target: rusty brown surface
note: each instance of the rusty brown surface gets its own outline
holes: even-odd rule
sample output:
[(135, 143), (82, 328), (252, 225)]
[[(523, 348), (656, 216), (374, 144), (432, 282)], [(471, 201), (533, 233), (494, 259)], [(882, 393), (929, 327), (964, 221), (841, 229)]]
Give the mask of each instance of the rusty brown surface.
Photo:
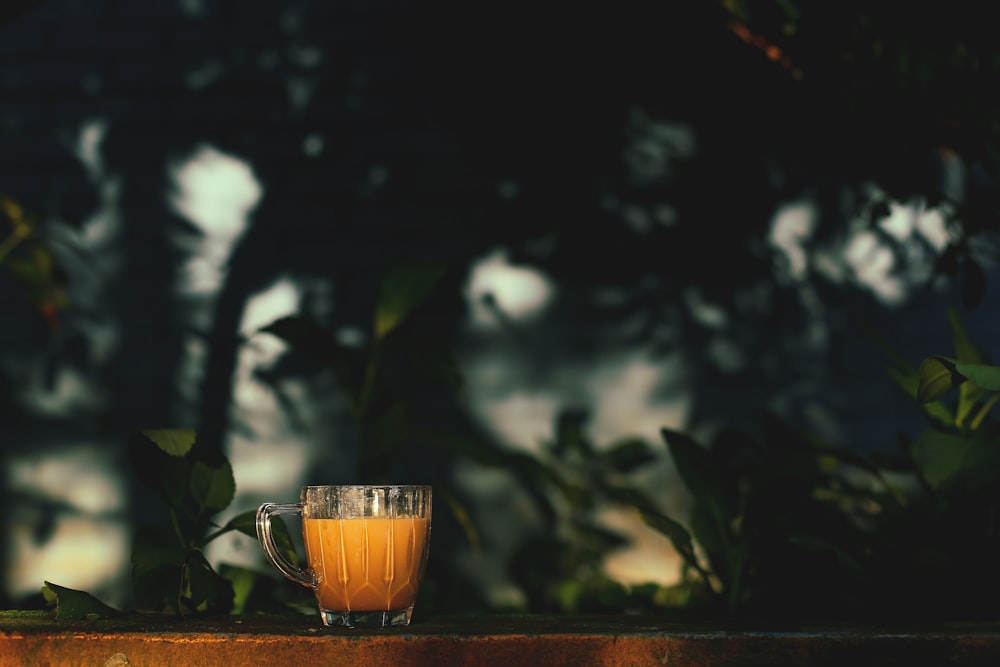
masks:
[(3, 667), (77, 665), (104, 667), (294, 665), (492, 666), (616, 666), (674, 665), (715, 667), (794, 664), (823, 665), (1000, 665), (1000, 627), (956, 628), (944, 630), (822, 629), (787, 632), (738, 630), (659, 623), (646, 617), (436, 617), (401, 629), (359, 630), (325, 628), (313, 617), (259, 617), (186, 620), (134, 617), (83, 623), (61, 623), (38, 617), (18, 620), (0, 616), (0, 663)]

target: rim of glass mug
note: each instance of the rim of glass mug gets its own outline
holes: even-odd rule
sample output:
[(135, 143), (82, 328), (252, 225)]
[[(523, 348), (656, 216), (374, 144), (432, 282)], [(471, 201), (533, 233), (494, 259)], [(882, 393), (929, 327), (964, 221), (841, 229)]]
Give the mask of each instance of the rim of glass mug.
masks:
[[(350, 516), (413, 516), (430, 517), (432, 488), (430, 485), (407, 484), (374, 484), (370, 485), (352, 484), (343, 485), (310, 485), (302, 487), (299, 503), (302, 507), (302, 518), (311, 518), (307, 509), (323, 503), (334, 501), (341, 503), (349, 500), (363, 505), (365, 512), (350, 512)], [(398, 513), (398, 506), (391, 501), (397, 501), (403, 497), (410, 497), (414, 503), (410, 507), (410, 512)], [(330, 518), (343, 515), (343, 512), (331, 513)], [(378, 502), (383, 496), (383, 491), (385, 504)], [(388, 511), (381, 511), (383, 507)]]

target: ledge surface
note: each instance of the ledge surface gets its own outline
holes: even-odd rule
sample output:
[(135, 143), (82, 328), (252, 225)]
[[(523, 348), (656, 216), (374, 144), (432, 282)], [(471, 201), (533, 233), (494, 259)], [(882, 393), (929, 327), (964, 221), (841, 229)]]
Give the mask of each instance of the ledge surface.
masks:
[(654, 616), (565, 617), (504, 616), (434, 617), (398, 629), (362, 630), (326, 628), (312, 616), (234, 617), (195, 619), (132, 616), (87, 622), (57, 622), (41, 614), (0, 614), (0, 665), (119, 667), (174, 666), (315, 665), (471, 666), (514, 665), (638, 667), (647, 665), (710, 666), (715, 667), (795, 664), (824, 665), (1000, 665), (1000, 624), (910, 630), (864, 627), (799, 629), (792, 631), (741, 630), (658, 622)]

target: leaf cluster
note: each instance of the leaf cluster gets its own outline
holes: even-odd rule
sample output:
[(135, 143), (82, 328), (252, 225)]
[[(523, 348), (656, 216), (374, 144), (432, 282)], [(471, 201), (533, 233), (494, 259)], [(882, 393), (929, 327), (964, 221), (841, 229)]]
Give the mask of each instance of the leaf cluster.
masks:
[(598, 447), (588, 436), (586, 430), (587, 413), (579, 410), (566, 410), (557, 416), (554, 439), (543, 444), (537, 455), (529, 457), (534, 465), (522, 467), (522, 478), (527, 488), (535, 490), (534, 497), (545, 518), (545, 528), (523, 544), (514, 559), (512, 575), (528, 596), (527, 610), (537, 613), (621, 613), (662, 609), (667, 603), (668, 592), (655, 584), (627, 588), (604, 573), (604, 564), (609, 555), (629, 544), (629, 537), (605, 524), (600, 513), (609, 507), (638, 512), (648, 521), (668, 533), (676, 527), (675, 537), (681, 542), (683, 529), (663, 513), (655, 499), (637, 488), (635, 475), (658, 459), (657, 452), (643, 438), (629, 437)]
[(190, 430), (156, 430), (134, 434), (129, 445), (129, 451), (138, 480), (155, 493), (169, 514), (170, 530), (164, 531), (158, 526), (140, 527), (136, 533), (132, 555), (132, 574), (138, 602), (142, 607), (182, 614), (222, 610), (233, 595), (231, 584), (216, 573), (205, 558), (204, 546), (220, 532), (206, 538), (207, 531), (214, 526), (212, 517), (230, 504), (235, 492), (235, 484), (228, 460), (205, 460), (195, 446), (196, 434)]
[[(166, 525), (150, 523), (136, 527), (131, 555), (132, 581), (136, 607), (140, 611), (185, 616), (218, 613), (239, 613), (251, 608), (250, 599), (255, 588), (261, 588), (262, 577), (256, 572), (232, 566), (215, 569), (206, 558), (205, 549), (210, 542), (231, 531), (237, 531), (256, 538), (255, 510), (240, 513), (220, 527), (213, 518), (229, 506), (235, 494), (235, 485), (231, 465), (225, 457), (209, 453), (198, 447), (196, 433), (188, 428), (138, 431), (130, 436), (129, 452), (133, 469), (138, 480), (156, 496), (167, 516)], [(88, 593), (45, 582), (42, 593), (56, 611), (57, 619), (74, 620), (110, 616), (121, 612), (107, 606)], [(273, 523), (278, 542), (288, 559), (295, 563), (295, 551), (289, 534), (280, 520)], [(281, 607), (276, 601), (269, 601), (270, 607)]]
[(989, 415), (1000, 389), (1000, 372), (968, 338), (955, 311), (950, 311), (955, 357), (930, 356), (916, 369), (895, 355), (889, 374), (927, 418), (927, 427), (914, 438), (902, 437), (898, 454), (859, 452), (835, 446), (792, 428), (771, 415), (762, 415), (756, 429), (725, 429), (707, 446), (680, 432), (662, 431), (679, 474), (695, 501), (688, 520), (664, 527), (649, 521), (672, 539), (713, 596), (715, 613), (745, 620), (765, 621), (916, 620), (981, 620), (990, 616), (1000, 585), (1000, 429)]
[[(761, 415), (756, 431), (726, 428), (708, 448), (686, 434), (666, 429), (662, 433), (678, 472), (695, 501), (686, 522), (675, 521), (667, 532), (709, 593), (709, 608), (722, 616), (762, 620), (788, 617), (790, 609), (814, 619), (826, 619), (862, 609), (863, 590), (870, 580), (863, 563), (872, 545), (865, 528), (876, 503), (893, 503), (891, 489), (872, 464), (850, 452), (818, 441), (769, 415)], [(655, 521), (649, 525), (662, 530)]]
[[(1000, 398), (1000, 368), (992, 364), (986, 352), (969, 340), (963, 324), (955, 310), (949, 310), (954, 356), (932, 356), (923, 360), (915, 374), (911, 370), (897, 372), (898, 381), (924, 411), (930, 421), (930, 427), (921, 433), (911, 445), (909, 451), (928, 486), (936, 492), (948, 495), (953, 493), (972, 494), (994, 492), (1000, 479), (1000, 431), (990, 412)], [(949, 403), (944, 398), (954, 398)]]

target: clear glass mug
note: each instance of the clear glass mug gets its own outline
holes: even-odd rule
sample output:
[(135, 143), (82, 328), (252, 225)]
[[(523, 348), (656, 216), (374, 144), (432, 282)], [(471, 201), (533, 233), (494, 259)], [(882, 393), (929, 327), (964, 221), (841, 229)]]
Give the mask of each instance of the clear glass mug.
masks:
[[(299, 503), (263, 503), (256, 512), (256, 529), (258, 540), (268, 561), (285, 577), (313, 590), (323, 622), (327, 626), (380, 627), (409, 624), (428, 557), (431, 526), (431, 487), (415, 485), (391, 486), (340, 485), (336, 486), (307, 486), (302, 489)], [(276, 546), (270, 518), (279, 515), (301, 515), (307, 567), (301, 569), (289, 561)]]

